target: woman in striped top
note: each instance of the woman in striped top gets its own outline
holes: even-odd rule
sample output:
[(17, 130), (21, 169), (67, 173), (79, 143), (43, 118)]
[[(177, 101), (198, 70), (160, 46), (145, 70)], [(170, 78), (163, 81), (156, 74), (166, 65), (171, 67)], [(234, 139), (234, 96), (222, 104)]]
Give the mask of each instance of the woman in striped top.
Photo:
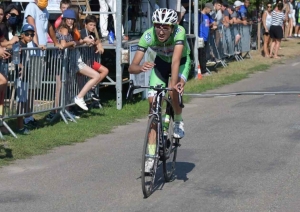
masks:
[(285, 19), (285, 15), (282, 11), (283, 7), (283, 4), (282, 3), (278, 3), (276, 7), (272, 12), (271, 14), (272, 16), (272, 20), (270, 29), (269, 34), (270, 32), (270, 37), (272, 40), (272, 42), (270, 51), (270, 55), (272, 58), (273, 51), (274, 49), (274, 58), (278, 59), (281, 57), (278, 57), (278, 50), (280, 46), (281, 40), (283, 37), (283, 32), (282, 25), (283, 27), (283, 22)]

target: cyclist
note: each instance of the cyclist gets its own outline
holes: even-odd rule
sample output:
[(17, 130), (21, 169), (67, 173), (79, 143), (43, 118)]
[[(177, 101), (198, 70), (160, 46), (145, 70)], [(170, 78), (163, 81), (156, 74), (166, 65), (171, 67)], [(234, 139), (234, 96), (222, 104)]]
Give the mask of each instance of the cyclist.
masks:
[[(190, 68), (191, 61), (189, 56), (190, 52), (186, 36), (185, 29), (181, 26), (177, 24), (177, 18), (178, 20), (177, 12), (171, 9), (161, 8), (154, 11), (152, 18), (153, 25), (154, 26), (144, 32), (138, 44), (138, 49), (128, 70), (132, 74), (137, 74), (151, 70), (150, 81), (150, 86), (161, 85), (168, 86), (174, 89), (170, 94), (174, 109), (174, 138), (184, 138), (184, 125), (182, 117), (182, 108), (179, 106), (178, 93), (182, 94), (185, 83), (187, 80)], [(157, 55), (154, 62), (145, 61), (141, 66), (140, 64), (148, 47), (155, 51)], [(156, 147), (155, 140), (151, 142), (152, 138), (149, 142), (149, 154), (154, 156)], [(150, 105), (149, 111), (151, 112), (151, 104), (156, 91), (150, 90), (148, 92), (148, 98)], [(171, 74), (171, 80), (168, 79)]]

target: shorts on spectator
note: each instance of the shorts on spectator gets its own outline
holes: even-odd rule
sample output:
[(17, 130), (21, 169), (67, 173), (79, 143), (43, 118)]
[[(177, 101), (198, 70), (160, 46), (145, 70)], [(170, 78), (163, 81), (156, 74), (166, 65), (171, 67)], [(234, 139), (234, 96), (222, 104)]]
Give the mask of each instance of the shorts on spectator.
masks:
[(28, 92), (28, 83), (25, 82), (18, 78), (19, 79), (16, 79), (14, 83), (15, 83), (16, 95), (16, 101), (19, 102), (23, 102), (23, 103), (27, 102)]
[(282, 26), (278, 26), (272, 25), (270, 28), (270, 29), (269, 33), (271, 38), (278, 39), (282, 39), (283, 37), (283, 31)]
[(95, 61), (94, 60), (92, 67), (94, 70), (98, 71), (102, 65), (99, 63)]

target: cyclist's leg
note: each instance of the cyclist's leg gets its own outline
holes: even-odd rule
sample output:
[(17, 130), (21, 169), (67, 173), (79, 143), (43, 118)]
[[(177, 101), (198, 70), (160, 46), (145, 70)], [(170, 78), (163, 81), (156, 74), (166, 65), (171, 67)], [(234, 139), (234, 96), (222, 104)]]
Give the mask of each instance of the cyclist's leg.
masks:
[[(175, 121), (174, 128), (174, 137), (177, 138), (181, 138), (184, 136), (184, 132), (182, 114), (182, 109), (179, 105), (179, 96), (178, 92), (174, 90), (175, 91), (170, 92), (171, 97), (174, 110), (174, 123)], [(181, 64), (179, 70), (178, 81), (176, 82), (181, 82), (185, 83), (187, 81), (189, 74), (190, 69), (191, 61), (189, 56), (185, 57), (187, 58), (182, 58)], [(171, 85), (169, 86), (173, 86), (175, 85)]]
[[(159, 73), (157, 68), (161, 67), (159, 66), (155, 68), (151, 70), (151, 72), (149, 85), (152, 86), (161, 85), (164, 87), (166, 86), (168, 78), (162, 77), (161, 73)], [(156, 144), (156, 126), (153, 126), (153, 128), (150, 133), (149, 138), (149, 153), (150, 155), (154, 155), (155, 154)], [(151, 112), (151, 110), (153, 99), (156, 93), (156, 91), (149, 89), (148, 93), (149, 109), (149, 115)], [(165, 75), (164, 73), (163, 75)]]

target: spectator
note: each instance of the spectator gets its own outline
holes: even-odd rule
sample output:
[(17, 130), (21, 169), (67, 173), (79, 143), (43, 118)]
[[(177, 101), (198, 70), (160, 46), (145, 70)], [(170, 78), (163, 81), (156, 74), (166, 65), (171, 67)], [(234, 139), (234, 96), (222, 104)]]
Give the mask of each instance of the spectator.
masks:
[(230, 6), (228, 7), (229, 17), (229, 21), (232, 26), (233, 30), (232, 31), (235, 43), (234, 44), (235, 54), (239, 54), (240, 53), (239, 50), (238, 45), (241, 38), (241, 36), (238, 29), (238, 23), (240, 23), (240, 19), (238, 19), (238, 15), (236, 11), (234, 6)]
[[(109, 33), (107, 28), (108, 24), (108, 14), (100, 14), (100, 26), (101, 36), (103, 40), (107, 40), (108, 39), (108, 35)], [(116, 0), (99, 0), (100, 10), (100, 12), (108, 12), (108, 11), (110, 7), (111, 12), (116, 12)], [(115, 33), (118, 33), (120, 31), (117, 31), (116, 26), (116, 14), (113, 14), (114, 25), (114, 29)], [(125, 34), (124, 36), (124, 29), (122, 24), (122, 30), (121, 28), (122, 38), (124, 40), (128, 40), (128, 38)]]
[(295, 9), (296, 12), (295, 13), (296, 25), (294, 35), (294, 37), (298, 37), (296, 36), (300, 37), (300, 29), (299, 31), (300, 27), (300, 2), (297, 2)]
[(18, 31), (17, 33), (17, 28), (20, 23), (20, 17), (21, 11), (19, 7), (14, 4), (11, 4), (7, 6), (4, 11), (4, 17), (0, 23), (1, 23), (0, 26), (1, 30), (4, 35), (6, 41), (12, 40), (11, 41), (6, 43), (2, 43), (5, 47), (14, 43), (18, 41), (18, 36), (17, 38)]
[(289, 7), (288, 20), (289, 18), (288, 23), (288, 27), (289, 31), (288, 36), (290, 38), (292, 38), (295, 19), (293, 6), (292, 2), (293, 4), (293, 0), (289, 0), (288, 5), (289, 3)]
[[(29, 51), (22, 50), (24, 51), (21, 51), (19, 66), (18, 64), (15, 70), (16, 70), (16, 79), (17, 89), (16, 87), (17, 93), (16, 91), (17, 97), (16, 99), (17, 103), (17, 114), (29, 113), (30, 111), (30, 105), (33, 104), (33, 99), (31, 95), (28, 95), (28, 90), (27, 90), (30, 78), (32, 73), (30, 73), (29, 66)], [(34, 28), (33, 26), (29, 24), (25, 24), (22, 28), (21, 33), (21, 39), (19, 42), (21, 49), (23, 48), (27, 48), (27, 44), (31, 42), (32, 42), (35, 33)], [(21, 134), (27, 135), (31, 133), (30, 132), (28, 128), (24, 126), (24, 117), (22, 116), (18, 116), (17, 119), (17, 132)], [(30, 118), (30, 116), (26, 116), (26, 118)]]
[(266, 10), (264, 11), (262, 19), (264, 33), (264, 48), (263, 46), (264, 56), (266, 57), (270, 57), (269, 47), (270, 45), (270, 41), (271, 41), (269, 32), (272, 22), (272, 17), (271, 13), (272, 9), (272, 3), (268, 3), (267, 6)]
[(224, 26), (229, 27), (230, 22), (229, 19), (230, 21), (229, 17), (229, 13), (227, 7), (228, 9), (228, 3), (224, 1), (223, 2), (221, 7), (222, 15), (223, 15), (222, 22)]
[[(63, 19), (60, 25), (57, 30), (56, 34), (57, 38), (60, 42), (63, 48), (74, 47), (77, 45), (80, 45), (84, 43), (93, 44), (95, 43), (90, 39), (88, 38), (89, 40), (83, 40), (75, 41), (73, 36), (72, 35), (77, 27), (75, 22), (76, 20), (76, 15), (74, 11), (69, 9), (68, 9), (64, 11), (63, 15)], [(84, 86), (74, 99), (75, 104), (76, 104), (84, 110), (88, 110), (88, 108), (83, 98), (86, 94), (100, 79), (100, 75), (91, 68), (88, 66), (83, 62), (79, 52), (78, 49), (74, 49), (72, 53), (75, 55), (75, 60), (77, 69), (71, 71), (74, 71), (90, 78), (91, 78)]]
[[(57, 41), (55, 36), (55, 32), (52, 26), (49, 22), (49, 14), (46, 8), (48, 4), (48, 0), (36, 0), (28, 4), (25, 10), (24, 15), (24, 19), (23, 23), (24, 25), (28, 23), (34, 27), (35, 35), (32, 41), (27, 44), (28, 47), (33, 47), (37, 46), (45, 50), (47, 43), (47, 30), (49, 35), (53, 41), (55, 46), (61, 48), (61, 45)], [(36, 83), (31, 83), (32, 87), (29, 88), (30, 92), (29, 96), (34, 97), (34, 89), (38, 89), (41, 88), (41, 83), (44, 71), (48, 69), (46, 68), (47, 63), (42, 58), (38, 58), (37, 64), (33, 64), (34, 68), (33, 73), (34, 71), (34, 79), (36, 79)], [(37, 128), (37, 122), (32, 116), (24, 118), (24, 124), (29, 128)], [(46, 56), (44, 52), (39, 52), (39, 55)], [(32, 100), (33, 102), (33, 97)]]
[[(60, 4), (60, 8), (61, 12), (62, 13), (71, 5), (71, 1), (69, 0), (61, 0)], [(62, 14), (61, 14), (57, 19), (54, 24), (55, 28), (59, 28), (58, 27), (60, 24), (62, 20)]]
[(210, 28), (216, 29), (217, 26), (216, 26), (215, 22), (211, 16), (210, 13), (214, 8), (213, 4), (211, 3), (206, 3), (205, 6), (201, 12), (198, 17), (199, 23), (199, 28), (198, 37), (203, 38), (204, 42), (204, 48), (199, 48), (198, 51), (198, 57), (202, 74), (205, 75), (209, 75), (209, 74), (206, 69), (206, 61), (207, 63), (206, 55), (209, 47), (208, 44), (208, 40), (210, 32)]
[[(272, 14), (272, 20), (270, 30), (270, 37), (272, 40), (272, 42), (270, 52), (270, 57), (272, 57), (276, 59), (277, 59), (281, 58), (278, 56), (278, 50), (280, 46), (281, 40), (283, 37), (283, 32), (282, 25), (283, 27), (283, 22), (285, 19), (285, 15), (282, 11), (283, 7), (283, 4), (282, 3), (278, 3), (276, 8), (272, 11), (271, 16)], [(273, 54), (273, 50), (274, 52), (274, 57)]]
[[(95, 54), (96, 53), (104, 54), (104, 50), (103, 48), (100, 40), (96, 38), (95, 32), (96, 28), (97, 20), (95, 16), (90, 15), (85, 18), (85, 29), (81, 30), (80, 35), (81, 33), (81, 38), (83, 41), (88, 39), (86, 38), (91, 38), (95, 41), (94, 45), (96, 48)], [(98, 82), (92, 87), (91, 92), (91, 97), (96, 101), (100, 101), (100, 99), (98, 95), (95, 90), (96, 85), (102, 81), (108, 74), (108, 69), (104, 66), (95, 61), (93, 61), (93, 63), (92, 68), (96, 71), (100, 73), (100, 78)]]

